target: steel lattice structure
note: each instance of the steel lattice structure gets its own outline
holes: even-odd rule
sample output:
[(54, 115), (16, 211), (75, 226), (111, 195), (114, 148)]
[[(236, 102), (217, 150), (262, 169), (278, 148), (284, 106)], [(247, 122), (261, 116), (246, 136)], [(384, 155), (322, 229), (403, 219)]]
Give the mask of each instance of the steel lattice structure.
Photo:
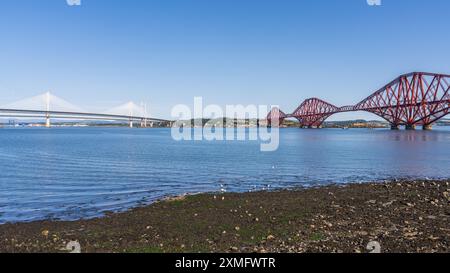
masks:
[[(412, 129), (418, 125), (422, 125), (426, 129), (430, 128), (433, 123), (445, 116), (449, 113), (450, 105), (450, 75), (439, 74), (420, 72), (415, 72), (400, 76), (377, 91), (370, 96), (354, 106), (350, 106), (338, 107), (319, 99), (315, 98), (309, 99), (303, 102), (292, 114), (288, 115), (284, 114), (281, 110), (272, 111), (268, 114), (267, 118), (269, 125), (275, 117), (282, 122), (285, 118), (292, 117), (298, 119), (302, 127), (320, 127), (326, 119), (332, 115), (337, 113), (357, 111), (366, 111), (372, 113), (381, 117), (390, 123), (393, 129), (397, 129), (400, 125), (404, 125), (408, 129)], [(283, 118), (276, 114), (277, 111), (283, 113)]]
[(304, 126), (310, 127), (314, 127), (314, 126), (318, 127), (329, 117), (333, 114), (339, 111), (339, 108), (333, 105), (322, 100), (316, 98), (312, 98), (305, 101), (297, 108), (291, 116), (296, 117), (300, 122)]
[[(270, 124), (277, 125), (272, 122), (274, 120), (278, 121), (278, 125), (281, 125), (288, 116), (282, 111), (277, 107), (273, 108), (272, 109), (268, 115), (268, 117), (270, 117)], [(267, 119), (269, 120), (269, 118)]]

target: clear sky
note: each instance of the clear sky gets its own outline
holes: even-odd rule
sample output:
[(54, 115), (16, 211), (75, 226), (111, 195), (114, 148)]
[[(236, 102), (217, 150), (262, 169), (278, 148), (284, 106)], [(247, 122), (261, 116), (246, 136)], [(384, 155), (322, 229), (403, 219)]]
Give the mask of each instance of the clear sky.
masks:
[[(365, 0), (83, 0), (80, 7), (67, 6), (66, 0), (2, 0), (0, 4), (0, 105), (50, 90), (60, 97), (88, 109), (101, 110), (132, 100), (138, 102), (145, 101), (150, 105), (152, 116), (169, 118), (171, 107), (177, 104), (193, 104), (193, 96), (203, 96), (207, 104), (277, 104), (287, 112), (292, 112), (305, 98), (318, 97), (339, 106), (357, 103), (400, 74), (415, 71), (450, 73), (450, 25), (449, 20), (450, 0), (383, 0), (380, 7), (369, 6)], [(345, 114), (333, 118), (365, 117), (376, 118), (370, 114)]]

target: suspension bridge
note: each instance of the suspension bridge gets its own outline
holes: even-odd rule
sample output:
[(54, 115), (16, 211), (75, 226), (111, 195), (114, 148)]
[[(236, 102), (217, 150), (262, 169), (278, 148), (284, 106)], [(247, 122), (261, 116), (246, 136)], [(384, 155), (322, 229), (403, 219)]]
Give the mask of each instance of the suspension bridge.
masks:
[[(359, 111), (364, 111), (372, 113), (382, 118), (390, 123), (392, 130), (398, 130), (402, 125), (408, 130), (414, 130), (418, 126), (422, 126), (424, 130), (428, 130), (432, 129), (432, 124), (442, 118), (449, 114), (450, 104), (450, 75), (420, 72), (415, 72), (402, 75), (381, 88), (362, 101), (355, 105), (339, 107), (317, 98), (306, 99), (292, 114), (286, 114), (278, 108), (273, 108), (267, 116), (267, 121), (269, 126), (276, 125), (280, 125), (288, 118), (296, 118), (299, 122), (301, 128), (320, 128), (327, 118), (335, 114), (339, 113)], [(274, 119), (278, 124), (274, 124)]]
[(85, 110), (62, 99), (48, 92), (43, 94), (4, 105), (0, 106), (0, 117), (9, 118), (45, 119), (45, 127), (51, 127), (51, 119), (64, 120), (90, 120), (126, 122), (132, 128), (136, 124), (140, 124), (141, 127), (152, 127), (156, 123), (158, 124), (171, 123), (167, 120), (149, 117), (145, 104), (140, 106), (132, 102), (127, 103), (99, 113)]

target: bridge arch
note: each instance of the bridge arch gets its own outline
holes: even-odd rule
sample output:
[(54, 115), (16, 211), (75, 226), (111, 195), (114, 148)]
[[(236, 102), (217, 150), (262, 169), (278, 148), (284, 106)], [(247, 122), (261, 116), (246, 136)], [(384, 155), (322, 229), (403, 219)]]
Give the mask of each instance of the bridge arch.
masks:
[(309, 127), (307, 128), (320, 127), (324, 121), (340, 109), (336, 106), (317, 98), (311, 98), (304, 101), (294, 112), (291, 116), (296, 118), (300, 123), (300, 127)]
[(394, 129), (399, 126), (403, 125), (411, 129), (417, 125), (421, 125), (425, 128), (447, 115), (450, 108), (450, 75), (435, 74), (420, 72), (416, 72), (400, 76), (380, 89), (364, 100), (356, 105), (354, 109), (362, 110), (376, 114), (391, 123)]

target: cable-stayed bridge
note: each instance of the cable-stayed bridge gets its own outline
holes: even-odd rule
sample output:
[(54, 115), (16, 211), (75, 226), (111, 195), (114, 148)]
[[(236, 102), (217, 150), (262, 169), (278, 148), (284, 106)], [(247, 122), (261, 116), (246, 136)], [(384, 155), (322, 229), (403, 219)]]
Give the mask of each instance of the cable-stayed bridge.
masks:
[(0, 105), (0, 117), (31, 118), (41, 118), (45, 119), (46, 127), (51, 127), (51, 119), (89, 120), (94, 120), (127, 122), (131, 128), (134, 124), (139, 123), (141, 127), (153, 126), (153, 123), (171, 123), (168, 120), (153, 118), (148, 115), (145, 105), (140, 106), (132, 102), (129, 102), (100, 113), (92, 111), (88, 111), (52, 94), (49, 92), (29, 98), (28, 98), (5, 105)]

